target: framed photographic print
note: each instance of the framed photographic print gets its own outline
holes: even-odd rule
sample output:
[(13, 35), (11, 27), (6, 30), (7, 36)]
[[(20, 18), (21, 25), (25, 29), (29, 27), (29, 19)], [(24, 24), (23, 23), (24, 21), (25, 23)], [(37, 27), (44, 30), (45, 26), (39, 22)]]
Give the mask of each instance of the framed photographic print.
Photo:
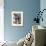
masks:
[(12, 11), (11, 16), (12, 14), (12, 26), (23, 26), (23, 12), (21, 11)]

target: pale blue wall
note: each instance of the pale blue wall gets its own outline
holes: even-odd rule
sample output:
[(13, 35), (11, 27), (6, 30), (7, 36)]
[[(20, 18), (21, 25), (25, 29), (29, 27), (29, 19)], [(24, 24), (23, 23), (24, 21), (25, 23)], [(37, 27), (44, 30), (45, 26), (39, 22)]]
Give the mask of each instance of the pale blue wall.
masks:
[[(40, 3), (40, 10), (43, 11), (41, 10), (46, 9), (46, 0), (41, 0)], [(40, 21), (40, 25), (45, 26), (46, 28), (46, 11), (44, 11), (42, 17), (43, 15), (43, 21), (44, 22)]]
[[(36, 14), (35, 14), (38, 10), (39, 12), (40, 6), (40, 0), (4, 0), (4, 7), (5, 5), (4, 10), (4, 21), (5, 19), (4, 24), (4, 30), (5, 40), (12, 41), (17, 41), (21, 38), (25, 36), (31, 29), (32, 28), (32, 24), (35, 24), (31, 21), (33, 21), (34, 17), (36, 17)], [(24, 26), (20, 27), (12, 27), (11, 24), (11, 12), (15, 10), (16, 11), (23, 11), (24, 13), (23, 17), (24, 15)]]

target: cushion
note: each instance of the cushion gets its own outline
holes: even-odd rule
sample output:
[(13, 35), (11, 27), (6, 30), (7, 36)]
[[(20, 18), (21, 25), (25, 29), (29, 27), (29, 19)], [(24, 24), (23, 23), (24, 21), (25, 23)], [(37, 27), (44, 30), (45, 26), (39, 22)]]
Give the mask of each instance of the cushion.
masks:
[(17, 46), (23, 46), (25, 37), (23, 38), (22, 38), (17, 42)]

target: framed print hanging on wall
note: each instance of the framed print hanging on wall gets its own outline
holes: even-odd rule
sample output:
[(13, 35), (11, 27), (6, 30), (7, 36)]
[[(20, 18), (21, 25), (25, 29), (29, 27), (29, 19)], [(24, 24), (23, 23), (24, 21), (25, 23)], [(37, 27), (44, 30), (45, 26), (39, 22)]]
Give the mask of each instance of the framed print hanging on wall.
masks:
[(23, 12), (21, 11), (12, 11), (11, 16), (12, 14), (12, 26), (23, 26)]

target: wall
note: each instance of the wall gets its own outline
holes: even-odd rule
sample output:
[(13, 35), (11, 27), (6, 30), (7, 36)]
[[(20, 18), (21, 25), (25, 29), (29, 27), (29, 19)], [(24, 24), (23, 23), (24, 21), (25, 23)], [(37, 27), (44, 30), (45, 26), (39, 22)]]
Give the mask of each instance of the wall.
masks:
[[(10, 41), (17, 41), (21, 38), (25, 36), (30, 30), (31, 32), (32, 25), (36, 24), (33, 22), (34, 17), (38, 16), (36, 14), (34, 14), (40, 10), (40, 0), (4, 0), (4, 21), (5, 19), (4, 24), (4, 30), (5, 40)], [(23, 17), (24, 15), (24, 25), (21, 27), (15, 27), (11, 26), (11, 12), (14, 11), (23, 11), (24, 13)]]
[[(46, 27), (46, 19), (45, 21), (46, 17), (46, 11), (44, 11), (42, 16), (44, 20), (43, 19), (43, 23), (41, 20), (40, 25), (41, 25)], [(41, 11), (44, 9), (46, 9), (46, 0), (41, 0), (40, 3), (40, 7)]]

